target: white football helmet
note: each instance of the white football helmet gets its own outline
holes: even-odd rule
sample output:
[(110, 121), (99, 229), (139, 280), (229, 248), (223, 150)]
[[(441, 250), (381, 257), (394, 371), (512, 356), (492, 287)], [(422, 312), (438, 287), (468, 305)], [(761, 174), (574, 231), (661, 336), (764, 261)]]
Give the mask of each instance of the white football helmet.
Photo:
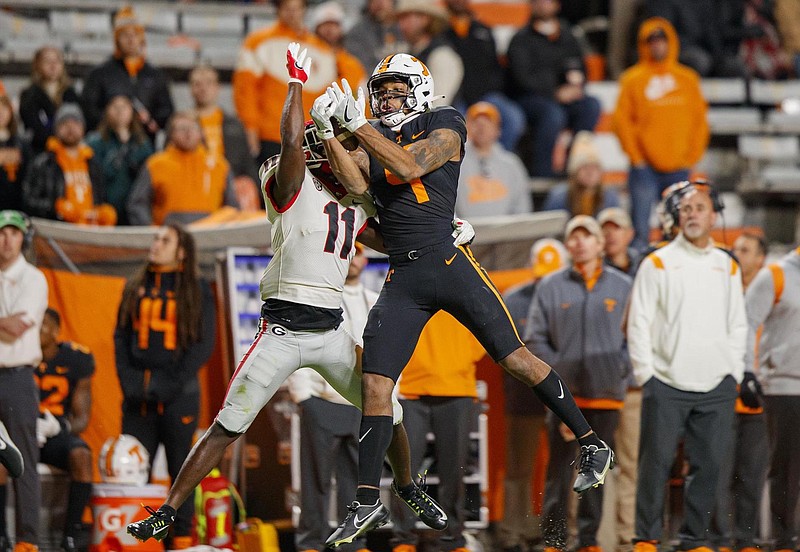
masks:
[[(411, 117), (415, 117), (430, 108), (433, 101), (438, 98), (434, 96), (434, 81), (426, 65), (415, 57), (404, 53), (388, 55), (377, 65), (367, 83), (371, 109), (374, 116), (379, 117), (384, 124), (393, 128), (399, 126)], [(408, 85), (408, 94), (401, 109), (397, 111), (382, 112), (380, 108), (379, 89), (381, 83), (386, 80), (398, 80), (404, 82)]]
[(123, 434), (117, 437), (111, 437), (106, 440), (102, 447), (99, 458), (99, 469), (103, 482), (120, 484), (141, 486), (148, 483), (150, 466), (148, 452), (139, 440), (129, 434)]

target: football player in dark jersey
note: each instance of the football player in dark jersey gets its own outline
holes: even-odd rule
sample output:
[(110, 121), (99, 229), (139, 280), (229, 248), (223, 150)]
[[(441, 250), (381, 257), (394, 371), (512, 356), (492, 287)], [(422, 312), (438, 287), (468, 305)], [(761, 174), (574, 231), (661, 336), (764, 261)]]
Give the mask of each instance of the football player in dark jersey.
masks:
[[(325, 145), (334, 174), (351, 193), (359, 194), (369, 190), (374, 197), (391, 266), (379, 298), (370, 313), (364, 334), (363, 381), (363, 408), (359, 457), (359, 486), (348, 516), (326, 542), (330, 547), (347, 543), (381, 523), (387, 517), (378, 492), (383, 458), (391, 437), (391, 394), (395, 383), (410, 357), (423, 327), (436, 312), (444, 309), (466, 326), (479, 340), (490, 355), (510, 373), (533, 388), (534, 392), (576, 435), (582, 448), (574, 490), (579, 493), (602, 484), (614, 462), (612, 450), (594, 433), (556, 372), (527, 350), (500, 295), (467, 246), (455, 247), (449, 237), (467, 128), (461, 114), (452, 107), (431, 107), (435, 97), (432, 77), (426, 65), (409, 54), (393, 54), (380, 61), (367, 83), (372, 113), (379, 119), (370, 123), (366, 120), (362, 90), (355, 98), (347, 82), (335, 83), (316, 101), (311, 113), (316, 121), (332, 116), (359, 140), (361, 147), (349, 155), (337, 140), (325, 139)], [(393, 491), (403, 500), (405, 489), (393, 487)]]
[(58, 341), (60, 326), (60, 315), (55, 309), (47, 308), (40, 333), (43, 359), (34, 374), (40, 391), (40, 410), (42, 414), (37, 424), (37, 437), (41, 446), (40, 462), (57, 467), (68, 472), (71, 478), (62, 546), (66, 552), (86, 551), (89, 544), (89, 529), (82, 524), (83, 513), (90, 500), (92, 489), (92, 455), (89, 446), (79, 435), (87, 427), (91, 409), (91, 379), (95, 369), (94, 357), (88, 349), (76, 343)]

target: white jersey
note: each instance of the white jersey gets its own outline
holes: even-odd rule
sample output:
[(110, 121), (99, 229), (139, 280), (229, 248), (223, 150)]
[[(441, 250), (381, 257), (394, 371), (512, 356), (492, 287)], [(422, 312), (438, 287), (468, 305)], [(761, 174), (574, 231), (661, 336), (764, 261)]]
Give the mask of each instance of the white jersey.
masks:
[(350, 262), (355, 252), (355, 239), (366, 223), (368, 215), (363, 206), (359, 205), (344, 207), (326, 187), (306, 167), (304, 180), (298, 192), (283, 209), (278, 209), (270, 196), (269, 191), (274, 179), (278, 163), (272, 163), (264, 176), (262, 188), (271, 228), (273, 255), (260, 281), (261, 300), (273, 298), (300, 304), (332, 309), (341, 308), (343, 288)]

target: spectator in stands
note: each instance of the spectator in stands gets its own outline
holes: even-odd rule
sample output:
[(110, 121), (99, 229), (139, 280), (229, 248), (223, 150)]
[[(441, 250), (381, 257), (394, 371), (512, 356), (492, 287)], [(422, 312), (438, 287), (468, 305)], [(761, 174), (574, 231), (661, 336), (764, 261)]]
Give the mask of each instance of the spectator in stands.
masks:
[(108, 60), (91, 70), (84, 84), (81, 101), (89, 129), (95, 129), (101, 120), (106, 106), (115, 96), (124, 95), (132, 99), (136, 113), (145, 130), (152, 140), (158, 131), (164, 127), (174, 110), (166, 74), (149, 63), (145, 57), (145, 39), (144, 28), (138, 21), (131, 6), (125, 6), (115, 14), (113, 23), (115, 52)]
[(664, 18), (673, 25), (680, 43), (680, 53), (675, 56), (682, 63), (692, 68), (703, 77), (745, 77), (742, 62), (738, 57), (738, 48), (726, 49), (725, 38), (737, 32), (729, 28), (730, 24), (741, 27), (741, 21), (736, 21), (734, 17), (729, 17), (727, 11), (729, 2), (720, 2), (716, 0), (646, 0), (645, 5), (648, 16)]
[(30, 85), (21, 92), (19, 107), (20, 117), (31, 139), (31, 146), (35, 154), (45, 151), (47, 139), (54, 134), (54, 116), (59, 107), (66, 103), (78, 103), (79, 99), (70, 79), (65, 70), (63, 52), (55, 46), (44, 46), (36, 51), (33, 58)]
[(737, 13), (742, 36), (731, 46), (737, 48), (733, 54), (738, 54), (744, 66), (747, 77), (755, 79), (773, 80), (790, 78), (793, 72), (793, 58), (782, 45), (775, 16), (775, 2), (771, 0), (740, 0), (732, 4), (742, 4), (741, 8)]
[(460, 218), (527, 213), (533, 210), (527, 172), (519, 158), (513, 153), (504, 149), (498, 142), (502, 125), (500, 111), (490, 102), (479, 102), (472, 105), (467, 111), (467, 140), (459, 178), (459, 186), (456, 204), (456, 212)]
[(40, 416), (37, 422), (37, 437), (40, 448), (40, 462), (54, 466), (69, 473), (70, 482), (64, 528), (64, 536), (60, 547), (66, 552), (87, 552), (90, 541), (90, 529), (82, 523), (84, 509), (88, 506), (92, 491), (92, 454), (88, 444), (80, 436), (89, 423), (92, 399), (91, 388), (91, 378), (95, 370), (95, 361), (90, 351), (80, 344), (58, 340), (61, 323), (60, 315), (55, 309), (47, 308), (40, 333), (43, 358), (35, 373), (40, 395)]
[[(534, 462), (537, 457), (545, 419), (546, 407), (538, 400), (531, 400), (529, 387), (504, 371), (503, 376), (504, 406), (506, 426), (506, 460), (504, 486), (504, 517), (499, 523), (499, 540), (504, 552), (522, 552), (529, 549), (540, 534), (539, 516), (532, 511), (532, 482), (534, 474)], [(503, 298), (514, 323), (522, 335), (526, 334), (528, 317), (537, 283), (545, 276), (560, 269), (568, 259), (568, 253), (560, 241), (548, 237), (535, 241), (531, 249), (530, 260), (532, 279), (508, 290)]]
[[(741, 388), (749, 388), (755, 401), (762, 399), (767, 418), (769, 441), (769, 490), (773, 551), (795, 550), (798, 530), (795, 514), (800, 486), (800, 472), (797, 468), (798, 444), (796, 422), (800, 406), (800, 388), (797, 383), (800, 372), (800, 350), (795, 337), (800, 326), (800, 248), (797, 248), (759, 272), (747, 290), (746, 299), (748, 323), (747, 370), (756, 369), (763, 388), (763, 398), (760, 384), (747, 377)], [(758, 342), (757, 355), (755, 359), (756, 342)]]
[[(736, 400), (734, 428), (734, 441), (728, 455), (731, 460), (722, 464), (715, 512), (711, 529), (711, 535), (718, 550), (727, 548), (741, 552), (757, 552), (758, 523), (769, 461), (769, 443), (766, 417), (760, 394), (748, 398), (747, 379), (740, 385), (740, 397)], [(767, 244), (761, 235), (745, 232), (735, 240), (733, 250), (742, 270), (742, 283), (744, 292), (766, 262)], [(745, 371), (752, 373), (756, 367), (752, 364), (748, 364)]]
[(800, 78), (800, 0), (775, 0), (774, 14), (780, 35), (783, 49), (791, 56), (793, 65), (795, 78)]
[(560, 0), (530, 0), (531, 20), (513, 36), (507, 51), (512, 96), (519, 102), (526, 114), (533, 144), (532, 158), (529, 165), (529, 172), (536, 177), (555, 177), (552, 158), (559, 133), (567, 128), (576, 133), (583, 130), (592, 131), (600, 117), (600, 104), (597, 99), (585, 94), (586, 71), (583, 61), (583, 53), (568, 24), (559, 18)]
[(153, 154), (153, 147), (138, 118), (134, 116), (133, 104), (129, 96), (119, 95), (112, 98), (106, 107), (104, 116), (97, 129), (87, 136), (86, 143), (94, 153), (94, 158), (102, 168), (108, 202), (114, 207), (118, 215), (118, 224), (124, 225), (128, 224), (126, 205), (134, 182), (141, 168), (148, 157)]
[(400, 38), (400, 33), (395, 20), (394, 0), (366, 0), (361, 17), (348, 32), (344, 40), (344, 46), (352, 54), (359, 58), (366, 71), (372, 71), (387, 55), (403, 51), (405, 47)]
[(25, 205), (30, 215), (74, 223), (108, 226), (116, 224), (117, 218), (116, 210), (106, 202), (106, 191), (102, 168), (94, 156), (92, 149), (83, 142), (85, 125), (83, 116), (78, 104), (64, 104), (57, 111), (54, 120), (55, 135), (48, 139), (46, 149), (34, 159), (23, 184)]
[(465, 115), (467, 107), (479, 101), (489, 101), (500, 111), (502, 123), (500, 142), (507, 150), (514, 151), (526, 125), (525, 115), (520, 106), (505, 95), (505, 70), (498, 58), (496, 46), (492, 30), (477, 19), (470, 6), (470, 0), (445, 0), (450, 16), (450, 24), (443, 35), (461, 57), (464, 68), (464, 76), (460, 90), (452, 105)]
[[(466, 543), (463, 533), (468, 505), (463, 477), (476, 467), (470, 461), (470, 432), (476, 427), (477, 405), (476, 365), (487, 353), (472, 334), (449, 314), (443, 311), (434, 315), (424, 328), (416, 347), (397, 384), (398, 396), (404, 412), (403, 420), (410, 444), (412, 473), (420, 474), (424, 483), (428, 465), (424, 465), (428, 433), (434, 434), (436, 473), (438, 477), (437, 500), (448, 517), (448, 526), (438, 534), (437, 545), (440, 552), (467, 552)], [(395, 524), (392, 540), (393, 552), (416, 552), (419, 538), (413, 529), (417, 519), (398, 496), (390, 504), (392, 519)]]
[[(300, 415), (300, 490), (301, 514), (295, 537), (295, 549), (302, 552), (323, 551), (330, 532), (329, 518), (332, 486), (331, 479), (336, 477), (336, 518), (343, 518), (346, 514), (346, 508), (357, 486), (358, 480), (358, 444), (361, 412), (343, 397), (313, 368), (301, 368), (289, 376), (287, 382), (292, 399), (298, 404)], [(360, 276), (368, 260), (361, 245), (356, 243), (356, 252), (350, 263), (343, 289), (342, 303), (344, 327), (360, 344), (368, 313), (379, 295), (361, 284)], [(339, 547), (343, 552), (366, 551), (366, 538), (360, 537), (350, 544)]]
[(259, 210), (262, 205), (258, 179), (258, 172), (254, 158), (250, 155), (245, 130), (238, 118), (223, 111), (218, 102), (220, 90), (218, 71), (209, 65), (199, 65), (192, 70), (189, 76), (190, 89), (194, 105), (194, 109), (202, 129), (205, 145), (211, 154), (227, 161), (232, 172), (237, 198), (241, 209), (245, 211)]
[(573, 142), (567, 164), (567, 182), (556, 185), (549, 191), (542, 208), (544, 210), (567, 210), (572, 217), (580, 214), (595, 216), (603, 209), (610, 207), (618, 207), (620, 203), (618, 193), (612, 188), (603, 188), (603, 171), (600, 153), (595, 144), (592, 133), (583, 131), (577, 134)]
[(708, 533), (722, 464), (729, 459), (727, 455), (733, 434), (734, 401), (737, 395), (736, 383), (743, 378), (747, 324), (738, 263), (725, 252), (715, 247), (710, 234), (720, 207), (709, 184), (693, 184), (681, 198), (677, 210), (681, 233), (669, 243), (649, 255), (640, 265), (634, 283), (627, 326), (628, 347), (637, 383), (643, 387), (636, 511), (635, 552), (655, 552), (662, 537), (666, 485), (679, 441), (682, 437), (692, 479), (684, 494), (684, 518), (680, 528), (678, 550), (689, 550), (709, 546)]
[(239, 117), (245, 128), (251, 154), (261, 163), (270, 157), (280, 153), (280, 139), (279, 126), (284, 100), (287, 94), (288, 84), (284, 78), (286, 61), (284, 55), (274, 55), (276, 51), (284, 52), (288, 42), (299, 42), (302, 48), (312, 48), (313, 54), (314, 70), (303, 88), (303, 109), (308, 112), (316, 98), (337, 78), (335, 54), (331, 48), (305, 27), (304, 22), (307, 0), (276, 0), (277, 10), (277, 22), (272, 26), (252, 32), (246, 37), (242, 46), (232, 80), (233, 98)]
[(408, 44), (407, 52), (423, 62), (436, 77), (435, 93), (439, 96), (443, 96), (445, 104), (450, 105), (456, 100), (464, 76), (464, 65), (460, 56), (447, 41), (443, 34), (448, 18), (447, 12), (439, 3), (428, 0), (398, 0), (396, 10), (398, 24), (402, 39)]
[[(197, 250), (193, 236), (180, 226), (171, 224), (158, 229), (148, 253), (147, 260), (127, 282), (122, 295), (114, 338), (116, 366), (123, 395), (122, 414), (122, 433), (136, 437), (147, 450), (150, 458), (155, 458), (159, 443), (164, 445), (169, 475), (174, 480), (190, 450), (197, 425), (200, 405), (200, 389), (197, 372), (206, 363), (214, 348), (216, 329), (216, 309), (210, 287), (199, 273)], [(190, 499), (179, 508), (166, 549), (184, 549), (191, 545), (192, 520), (194, 503)]]
[(336, 0), (330, 0), (317, 5), (312, 12), (310, 28), (314, 33), (334, 50), (336, 58), (337, 73), (340, 79), (345, 77), (353, 87), (366, 85), (366, 75), (365, 68), (357, 58), (343, 47), (344, 35), (344, 10)]
[[(623, 403), (629, 366), (621, 322), (631, 287), (631, 279), (620, 271), (603, 265), (603, 235), (599, 224), (591, 216), (579, 215), (568, 221), (565, 233), (565, 245), (572, 259), (572, 266), (558, 271), (543, 279), (537, 286), (525, 334), (526, 343), (536, 355), (561, 373), (588, 421), (606, 435), (614, 435)], [(545, 546), (563, 550), (567, 541), (567, 513), (571, 484), (574, 477), (569, 461), (578, 455), (577, 440), (567, 427), (550, 413), (546, 420), (550, 453), (542, 512), (542, 529)], [(602, 515), (603, 487), (582, 496), (577, 506), (578, 552), (595, 552), (597, 545), (597, 535)]]
[(631, 247), (634, 235), (631, 218), (625, 210), (619, 207), (609, 207), (602, 210), (597, 216), (597, 220), (603, 230), (604, 240), (604, 263), (625, 273), (632, 278), (634, 277), (640, 260), (638, 252)]
[(688, 179), (690, 169), (702, 158), (709, 140), (709, 127), (706, 119), (707, 105), (703, 97), (697, 72), (677, 62), (679, 43), (673, 26), (664, 18), (650, 18), (641, 24), (638, 35), (639, 62), (624, 72), (620, 80), (620, 92), (614, 116), (614, 129), (631, 165), (628, 184), (631, 200), (632, 217), (636, 234), (634, 246), (642, 250), (649, 242), (651, 208), (666, 188), (674, 183)]
[(31, 152), (28, 143), (20, 136), (12, 102), (9, 97), (4, 94), (0, 94), (0, 204), (3, 208), (19, 210), (23, 207), (23, 189), (22, 182), (31, 158)]
[(130, 224), (137, 225), (163, 224), (169, 221), (184, 223), (189, 223), (204, 217), (224, 206), (238, 207), (232, 175), (227, 161), (211, 154), (203, 144), (200, 124), (192, 112), (177, 112), (170, 120), (167, 127), (168, 142), (164, 151), (154, 154), (146, 161), (135, 182), (127, 203), (127, 211)]
[[(14, 482), (14, 506), (16, 526), (14, 552), (38, 552), (41, 487), (36, 465), (39, 457), (36, 429), (38, 415), (39, 396), (33, 372), (42, 358), (40, 331), (48, 299), (48, 284), (42, 272), (25, 260), (23, 248), (31, 235), (30, 221), (24, 213), (14, 210), (1, 210), (0, 215), (0, 419), (22, 456), (24, 469)], [(6, 485), (0, 485), (0, 511), (0, 544), (6, 552), (12, 548), (5, 532), (5, 517), (7, 500)]]

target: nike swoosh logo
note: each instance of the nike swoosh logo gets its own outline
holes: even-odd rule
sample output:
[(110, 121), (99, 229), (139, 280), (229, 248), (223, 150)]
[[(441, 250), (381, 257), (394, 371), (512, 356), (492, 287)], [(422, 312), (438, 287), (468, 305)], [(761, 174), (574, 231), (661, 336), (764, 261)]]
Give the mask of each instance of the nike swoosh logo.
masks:
[(560, 394), (556, 397), (559, 399), (563, 399), (564, 397), (564, 392), (563, 387), (561, 382), (559, 380)]
[(7, 447), (7, 445), (5, 441), (1, 439), (0, 440), (0, 450), (5, 450)]
[(347, 104), (345, 105), (344, 116), (345, 122), (349, 122), (353, 119), (349, 116), (349, 104)]
[(354, 524), (356, 528), (360, 528), (362, 526), (372, 517), (380, 510), (375, 510), (368, 515), (364, 518), (363, 519), (359, 519), (357, 514), (355, 515), (354, 520)]
[(194, 420), (194, 416), (183, 416), (182, 418), (181, 416), (181, 421), (184, 425), (188, 425), (189, 424)]
[(369, 428), (359, 439), (359, 443), (363, 441), (364, 438), (368, 435), (372, 428)]
[(457, 253), (455, 253), (450, 259), (446, 259), (445, 262), (445, 264), (449, 266), (453, 261), (457, 255)]
[(169, 525), (165, 525), (164, 527), (158, 529), (153, 532), (153, 537), (156, 538), (158, 534), (159, 535), (169, 530)]
[(56, 372), (59, 374), (66, 374), (69, 370), (68, 368), (60, 367), (56, 367)]
[(425, 130), (424, 130), (420, 132), (415, 134), (412, 134), (411, 139), (414, 140), (418, 138), (420, 136), (426, 132)]

